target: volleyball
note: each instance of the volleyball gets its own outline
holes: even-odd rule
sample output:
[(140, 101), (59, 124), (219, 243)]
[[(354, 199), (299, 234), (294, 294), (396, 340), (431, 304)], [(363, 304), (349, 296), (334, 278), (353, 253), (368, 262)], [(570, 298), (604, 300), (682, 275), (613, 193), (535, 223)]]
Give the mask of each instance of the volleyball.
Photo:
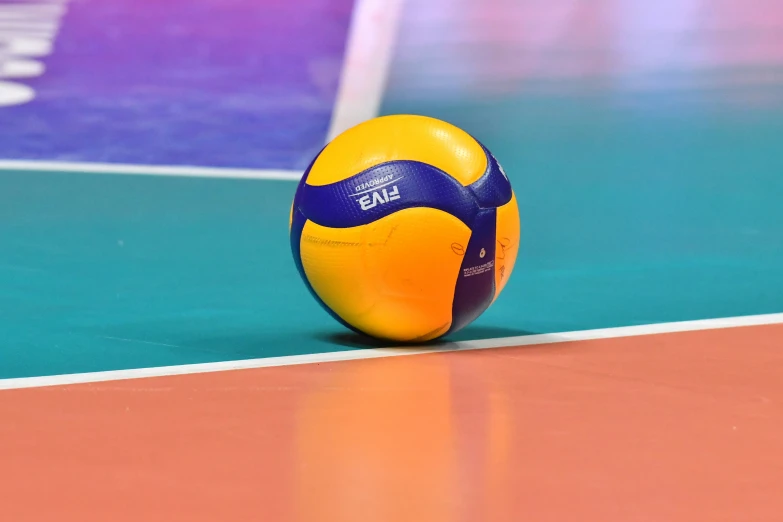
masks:
[(479, 317), (498, 297), (512, 273), (519, 246), (520, 222), (516, 198), (505, 172), (487, 148), (462, 129), (438, 119), (414, 115), (394, 115), (372, 119), (343, 132), (323, 148), (307, 168), (297, 188), (290, 214), (290, 240), (294, 260), (307, 289), (328, 313), (349, 329), (380, 339), (398, 342), (423, 342), (458, 331)]

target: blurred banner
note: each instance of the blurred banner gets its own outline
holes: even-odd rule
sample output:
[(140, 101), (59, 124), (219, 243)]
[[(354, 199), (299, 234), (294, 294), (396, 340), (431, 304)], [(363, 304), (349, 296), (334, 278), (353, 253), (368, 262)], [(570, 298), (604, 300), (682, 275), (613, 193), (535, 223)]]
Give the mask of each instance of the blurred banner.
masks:
[(0, 159), (12, 159), (263, 168), (303, 168), (324, 143), (334, 102), (353, 0), (56, 0), (32, 1), (0, 0)]
[(689, 88), (732, 88), (726, 96), (738, 96), (741, 101), (753, 101), (754, 94), (783, 100), (783, 3), (779, 0), (431, 0), (410, 5), (403, 15), (396, 58), (391, 75), (391, 96), (401, 99), (435, 99), (511, 94), (526, 91), (553, 94), (585, 91), (619, 93)]

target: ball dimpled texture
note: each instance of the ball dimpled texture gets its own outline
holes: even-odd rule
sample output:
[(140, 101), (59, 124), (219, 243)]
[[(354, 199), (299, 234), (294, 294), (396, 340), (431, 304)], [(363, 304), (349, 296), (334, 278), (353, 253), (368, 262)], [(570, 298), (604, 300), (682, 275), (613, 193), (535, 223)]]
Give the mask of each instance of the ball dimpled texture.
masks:
[(519, 245), (520, 225), (516, 199), (506, 175), (494, 156), (472, 136), (449, 123), (423, 116), (397, 115), (375, 118), (347, 130), (328, 144), (309, 165), (298, 186), (290, 214), (290, 240), (295, 263), (312, 296), (337, 320), (349, 328), (377, 338), (400, 342), (423, 342), (462, 329), (484, 312), (498, 296), (512, 273)]

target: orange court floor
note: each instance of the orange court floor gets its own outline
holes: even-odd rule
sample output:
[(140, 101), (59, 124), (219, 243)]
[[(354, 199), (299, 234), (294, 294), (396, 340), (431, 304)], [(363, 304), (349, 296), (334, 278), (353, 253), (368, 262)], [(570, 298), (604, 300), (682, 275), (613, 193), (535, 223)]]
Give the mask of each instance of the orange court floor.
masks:
[(783, 379), (782, 323), (480, 350), (448, 352), (6, 390), (0, 393), (0, 452), (3, 519), (18, 521), (212, 521), (216, 520), (335, 521), (557, 521), (577, 519), (606, 521), (779, 521), (783, 510)]

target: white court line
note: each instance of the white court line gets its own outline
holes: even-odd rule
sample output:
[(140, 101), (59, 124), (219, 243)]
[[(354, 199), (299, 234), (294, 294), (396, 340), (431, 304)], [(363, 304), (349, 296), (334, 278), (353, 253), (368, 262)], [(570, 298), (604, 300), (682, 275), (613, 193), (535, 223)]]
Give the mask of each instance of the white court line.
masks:
[(13, 171), (63, 172), (76, 173), (130, 175), (143, 175), (243, 179), (256, 179), (298, 181), (302, 175), (301, 171), (266, 169), (242, 169), (195, 166), (171, 166), (72, 162), (25, 160), (0, 160), (0, 171)]
[(378, 115), (387, 79), (397, 35), (400, 15), (404, 0), (357, 0), (353, 11), (351, 25), (349, 30), (343, 67), (331, 122), (327, 137), (328, 142), (345, 130)]
[(601, 329), (561, 333), (533, 335), (437, 344), (423, 348), (398, 348), (364, 349), (324, 353), (172, 366), (24, 378), (0, 379), (0, 390), (42, 387), (181, 375), (284, 366), (357, 360), (436, 353), (550, 344), (684, 332), (779, 324), (783, 324), (783, 313), (775, 314), (748, 316)]

